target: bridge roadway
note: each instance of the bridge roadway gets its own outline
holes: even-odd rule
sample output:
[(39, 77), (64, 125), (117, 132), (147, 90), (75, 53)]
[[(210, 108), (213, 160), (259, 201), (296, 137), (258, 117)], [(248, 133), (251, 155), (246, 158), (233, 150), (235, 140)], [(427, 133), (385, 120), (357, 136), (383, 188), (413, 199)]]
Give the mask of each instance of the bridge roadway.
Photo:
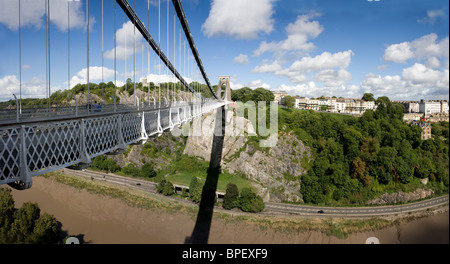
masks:
[[(432, 208), (449, 204), (449, 195), (447, 195), (411, 203), (398, 205), (378, 206), (356, 207), (322, 207), (318, 206), (298, 205), (281, 203), (265, 202), (265, 210), (271, 213), (290, 214), (310, 216), (348, 217), (371, 217), (405, 213), (423, 211)], [(96, 180), (103, 181), (152, 193), (156, 193), (155, 183), (144, 180), (104, 173), (87, 170), (79, 171), (64, 169), (62, 171), (67, 174), (74, 176), (79, 176), (84, 178), (91, 179), (91, 177)], [(222, 196), (223, 192), (217, 192), (218, 195)], [(180, 187), (189, 188), (186, 186), (177, 186)]]

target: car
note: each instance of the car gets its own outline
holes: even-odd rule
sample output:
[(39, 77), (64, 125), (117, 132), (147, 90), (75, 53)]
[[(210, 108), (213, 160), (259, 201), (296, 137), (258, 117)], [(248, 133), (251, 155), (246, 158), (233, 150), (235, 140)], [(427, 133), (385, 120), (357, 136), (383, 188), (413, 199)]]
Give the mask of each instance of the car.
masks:
[(324, 211), (322, 210), (320, 210), (316, 213), (320, 214), (324, 214)]

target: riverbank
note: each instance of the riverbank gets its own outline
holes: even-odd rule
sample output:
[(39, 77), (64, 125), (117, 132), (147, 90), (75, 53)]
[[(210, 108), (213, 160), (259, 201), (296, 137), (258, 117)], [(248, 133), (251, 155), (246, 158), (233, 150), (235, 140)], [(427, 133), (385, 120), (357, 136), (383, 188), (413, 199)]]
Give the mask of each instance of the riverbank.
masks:
[[(182, 203), (166, 199), (160, 196), (98, 182), (91, 183), (87, 180), (72, 177), (78, 188), (64, 184), (52, 177), (40, 177), (33, 178), (33, 187), (25, 191), (12, 191), (17, 208), (24, 202), (31, 201), (39, 203), (41, 210), (55, 216), (62, 224), (62, 229), (72, 236), (82, 236), (84, 241), (90, 243), (128, 243), (177, 244), (184, 243), (186, 238), (190, 236), (195, 224), (197, 208)], [(211, 226), (209, 243), (222, 243), (226, 244), (239, 243), (269, 243), (320, 244), (324, 243), (339, 244), (362, 244), (369, 237), (378, 237), (381, 243), (448, 243), (449, 219), (448, 206), (438, 210), (428, 211), (401, 219), (387, 218), (364, 220), (352, 219), (307, 218), (299, 216), (277, 216), (246, 214), (238, 212), (227, 213), (215, 212)], [(103, 196), (85, 187), (93, 183), (92, 188), (105, 190)], [(112, 195), (113, 191), (129, 195), (129, 200)], [(131, 201), (139, 198), (138, 204), (131, 205)]]

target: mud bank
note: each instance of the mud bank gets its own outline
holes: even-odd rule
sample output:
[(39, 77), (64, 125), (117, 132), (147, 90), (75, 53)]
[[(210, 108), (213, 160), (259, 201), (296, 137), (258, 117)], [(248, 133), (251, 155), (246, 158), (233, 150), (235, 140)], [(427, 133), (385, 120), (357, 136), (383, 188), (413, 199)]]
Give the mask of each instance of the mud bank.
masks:
[[(72, 236), (82, 235), (85, 242), (115, 244), (115, 243), (182, 244), (191, 234), (195, 224), (195, 217), (186, 213), (174, 212), (169, 212), (159, 209), (141, 209), (129, 206), (117, 199), (95, 194), (56, 182), (50, 178), (34, 177), (32, 188), (24, 191), (12, 190), (17, 209), (24, 202), (30, 201), (38, 203), (42, 211), (54, 215), (62, 224), (62, 229)], [(349, 235), (345, 240), (316, 231), (310, 231), (297, 233), (281, 232), (268, 228), (262, 229), (252, 224), (236, 221), (226, 221), (222, 219), (213, 218), (209, 239), (209, 243), (219, 243), (228, 244), (237, 243), (250, 244), (254, 243), (287, 244), (362, 244), (370, 237), (377, 237), (383, 244), (410, 243), (449, 243), (449, 215), (448, 210), (446, 212), (400, 224), (375, 231), (355, 233)]]

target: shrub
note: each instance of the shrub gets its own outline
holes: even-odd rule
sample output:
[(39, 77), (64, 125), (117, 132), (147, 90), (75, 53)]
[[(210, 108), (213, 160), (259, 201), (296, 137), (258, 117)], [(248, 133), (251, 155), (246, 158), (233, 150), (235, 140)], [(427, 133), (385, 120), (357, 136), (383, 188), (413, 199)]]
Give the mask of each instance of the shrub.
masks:
[(226, 193), (223, 200), (223, 208), (229, 210), (239, 206), (239, 194), (238, 187), (235, 185), (237, 184), (229, 183), (227, 186)]
[(152, 178), (156, 176), (156, 171), (154, 169), (153, 164), (149, 163), (145, 163), (141, 168), (140, 175), (141, 173), (141, 177), (148, 178)]
[(264, 203), (261, 197), (259, 196), (255, 193), (249, 188), (243, 188), (241, 192), (241, 195), (239, 199), (239, 205), (240, 209), (246, 212), (261, 212), (264, 208)]
[(170, 181), (167, 181), (164, 186), (162, 191), (163, 195), (168, 196), (170, 196), (174, 194), (175, 193), (175, 189), (173, 185)]

